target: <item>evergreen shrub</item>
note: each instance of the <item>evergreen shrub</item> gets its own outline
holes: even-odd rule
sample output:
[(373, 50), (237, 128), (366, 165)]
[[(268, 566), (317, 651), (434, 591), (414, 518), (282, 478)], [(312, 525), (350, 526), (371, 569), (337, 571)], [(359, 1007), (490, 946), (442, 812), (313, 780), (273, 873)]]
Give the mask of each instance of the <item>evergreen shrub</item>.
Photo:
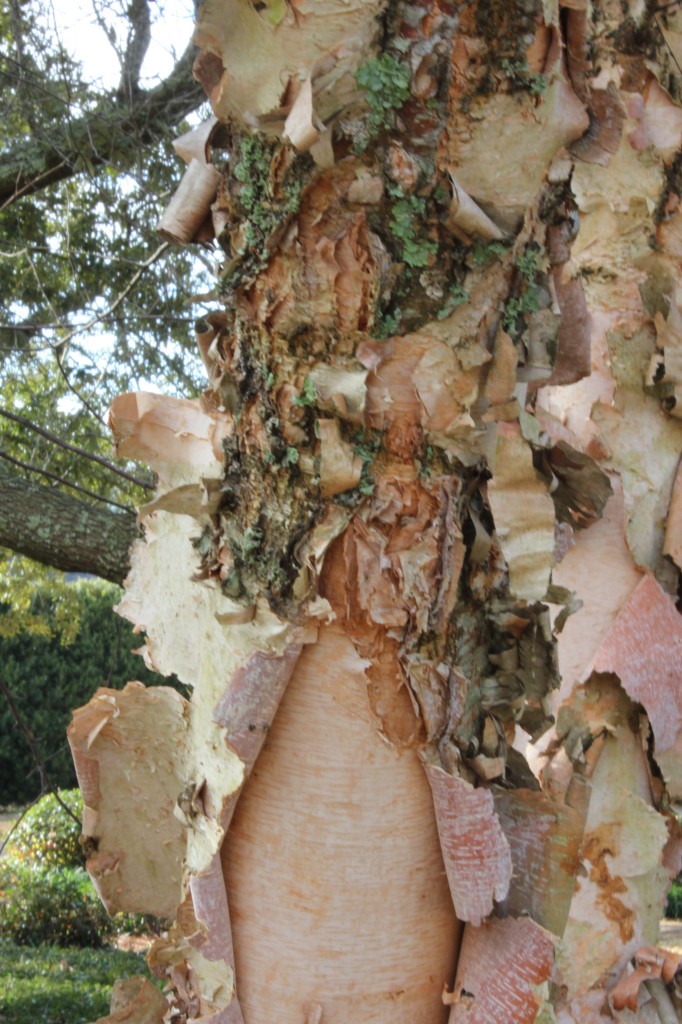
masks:
[[(64, 809), (52, 793), (48, 793), (25, 813), (11, 835), (6, 852), (7, 856), (14, 862), (27, 863), (35, 867), (51, 868), (56, 867), (83, 867), (85, 860), (84, 853), (79, 841), (81, 830), (79, 825)], [(81, 822), (82, 817), (82, 799), (80, 790), (59, 790), (59, 797)]]
[[(186, 692), (174, 678), (167, 679), (147, 669), (141, 657), (132, 652), (144, 642), (112, 609), (122, 594), (118, 587), (98, 581), (83, 580), (73, 584), (79, 593), (81, 616), (77, 636), (70, 645), (64, 646), (57, 637), (45, 637), (23, 633), (10, 637), (0, 636), (0, 663), (3, 677), (24, 720), (33, 733), (53, 786), (70, 789), (76, 786), (76, 779), (66, 739), (66, 730), (71, 718), (71, 711), (87, 702), (99, 686), (121, 688), (130, 680), (138, 680), (147, 685), (160, 684), (174, 686)], [(30, 750), (11, 713), (6, 701), (0, 696), (0, 806), (25, 805), (40, 794), (40, 780)]]
[[(0, 865), (0, 939), (23, 945), (47, 944), (99, 948), (114, 936), (126, 932), (142, 932), (159, 923), (140, 915), (118, 914), (111, 918), (100, 901), (84, 866), (85, 859), (79, 840), (81, 828), (59, 803), (53, 794), (47, 794), (25, 814), (11, 836)], [(80, 820), (82, 813), (82, 799), (79, 790), (63, 791), (58, 795)]]
[(682, 919), (682, 880), (678, 877), (672, 884), (668, 892), (665, 914), (665, 918)]
[(100, 948), (114, 936), (126, 932), (141, 932), (145, 930), (146, 921), (139, 915), (118, 914), (111, 918), (101, 903), (86, 871), (81, 867), (46, 868), (28, 863), (20, 863), (3, 859), (0, 863), (0, 940), (7, 940), (19, 945), (35, 946), (44, 943), (52, 945)]

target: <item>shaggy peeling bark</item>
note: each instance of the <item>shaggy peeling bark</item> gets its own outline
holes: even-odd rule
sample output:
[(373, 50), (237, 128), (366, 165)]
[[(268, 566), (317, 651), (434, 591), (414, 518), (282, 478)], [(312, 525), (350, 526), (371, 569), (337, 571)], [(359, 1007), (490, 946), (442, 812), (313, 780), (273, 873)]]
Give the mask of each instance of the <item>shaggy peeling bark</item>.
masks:
[[(503, 1024), (668, 1021), (680, 1012), (678, 957), (655, 947), (667, 886), (680, 867), (681, 834), (670, 805), (681, 793), (682, 627), (675, 605), (680, 547), (680, 409), (678, 405), (682, 237), (678, 156), (682, 146), (679, 70), (669, 57), (682, 38), (681, 17), (613, 4), (446, 3), (264, 3), (210, 0), (201, 8), (196, 69), (218, 118), (178, 145), (189, 169), (161, 230), (185, 241), (216, 235), (225, 255), (220, 286), (225, 305), (195, 325), (210, 384), (200, 403), (129, 394), (115, 401), (110, 419), (120, 455), (145, 460), (159, 476), (120, 610), (147, 634), (145, 657), (194, 687), (191, 703), (168, 689), (101, 691), (74, 716), (70, 738), (84, 795), (88, 867), (107, 907), (172, 915), (176, 923), (149, 953), (153, 971), (170, 982), (164, 1006), (146, 1006), (141, 986), (129, 1020), (315, 1024)], [(222, 146), (231, 153), (224, 172), (214, 158)]]

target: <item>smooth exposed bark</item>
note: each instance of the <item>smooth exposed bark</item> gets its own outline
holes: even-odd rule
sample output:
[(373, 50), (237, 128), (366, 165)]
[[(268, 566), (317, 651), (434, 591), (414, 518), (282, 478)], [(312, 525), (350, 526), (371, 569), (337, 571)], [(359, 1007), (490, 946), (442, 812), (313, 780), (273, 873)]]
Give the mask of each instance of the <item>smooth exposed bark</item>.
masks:
[(123, 582), (129, 568), (129, 549), (138, 533), (135, 516), (131, 513), (110, 511), (104, 507), (90, 504), (70, 496), (60, 489), (36, 484), (6, 470), (0, 465), (0, 545), (61, 571), (89, 573), (118, 584)]
[(23, 140), (13, 149), (3, 153), (0, 171), (0, 208), (59, 181), (65, 180), (87, 167), (95, 167), (107, 163), (126, 166), (137, 158), (141, 146), (167, 136), (171, 128), (200, 106), (205, 99), (202, 89), (192, 78), (191, 70), (196, 48), (190, 45), (175, 66), (169, 77), (151, 90), (134, 92), (128, 97), (120, 91), (105, 100), (94, 110), (80, 118), (63, 120), (53, 123), (49, 132), (37, 139)]

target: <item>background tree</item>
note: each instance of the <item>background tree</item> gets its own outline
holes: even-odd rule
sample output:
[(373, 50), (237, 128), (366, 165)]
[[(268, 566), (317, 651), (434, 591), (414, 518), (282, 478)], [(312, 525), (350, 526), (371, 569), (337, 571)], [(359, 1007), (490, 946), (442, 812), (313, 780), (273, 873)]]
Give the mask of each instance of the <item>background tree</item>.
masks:
[[(175, 255), (172, 264), (155, 228), (164, 199), (176, 176), (168, 141), (203, 102), (203, 94), (189, 74), (195, 50), (190, 43), (163, 61), (153, 43), (169, 13), (163, 5), (141, 2), (58, 6), (13, 0), (0, 13), (0, 73), (3, 128), (0, 191), (0, 600), (0, 636), (4, 681), (47, 762), (51, 784), (71, 785), (74, 778), (63, 740), (69, 710), (108, 678), (114, 687), (133, 677), (152, 683), (155, 678), (131, 652), (133, 638), (117, 624), (112, 608), (121, 595), (117, 587), (75, 586), (63, 573), (86, 573), (120, 584), (128, 571), (130, 543), (137, 534), (135, 507), (149, 494), (150, 474), (112, 464), (106, 412), (113, 395), (134, 387), (162, 385), (186, 393), (196, 392), (198, 361), (188, 349), (192, 311), (187, 297), (203, 287), (209, 257)], [(40, 775), (30, 769), (31, 754), (4, 698), (0, 712), (4, 767), (0, 803), (28, 801), (41, 789)], [(63, 39), (72, 18), (99, 25), (96, 61), (70, 51)], [(120, 74), (106, 73), (113, 55)], [(194, 8), (189, 3), (184, 13), (189, 26)], [(183, 8), (175, 3), (170, 13), (177, 19)]]
[[(0, 410), (0, 545), (3, 549), (3, 598), (10, 606), (25, 603), (28, 583), (44, 578), (44, 572), (17, 557), (22, 554), (59, 570), (89, 572), (120, 583), (127, 570), (127, 551), (135, 530), (133, 507), (143, 501), (150, 477), (110, 468), (111, 447), (105, 424), (107, 406), (116, 393), (151, 385), (184, 394), (196, 394), (199, 364), (188, 348), (192, 319), (191, 294), (205, 289), (205, 271), (212, 266), (209, 254), (173, 252), (154, 233), (159, 214), (177, 173), (168, 143), (203, 102), (203, 92), (189, 73), (196, 49), (190, 44), (168, 61), (168, 74), (158, 77), (159, 58), (148, 48), (170, 13), (177, 17), (183, 8), (141, 1), (58, 8), (49, 3), (10, 0), (0, 17), (0, 65), (3, 131), (0, 180)], [(93, 61), (86, 70), (62, 42), (66, 19), (79, 16), (101, 28), (98, 51), (103, 66), (114, 53), (120, 73), (117, 81), (92, 80)], [(59, 573), (51, 572), (52, 587), (59, 585)], [(190, 26), (192, 6), (184, 12)]]

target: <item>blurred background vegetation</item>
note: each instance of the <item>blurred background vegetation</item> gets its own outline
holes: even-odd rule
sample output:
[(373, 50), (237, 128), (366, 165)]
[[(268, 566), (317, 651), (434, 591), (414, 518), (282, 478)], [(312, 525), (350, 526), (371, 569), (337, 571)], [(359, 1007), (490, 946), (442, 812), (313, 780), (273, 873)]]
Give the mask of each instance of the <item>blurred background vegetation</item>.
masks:
[[(135, 534), (135, 507), (146, 500), (153, 482), (147, 467), (116, 464), (106, 423), (107, 409), (114, 395), (139, 388), (192, 397), (202, 389), (205, 375), (195, 351), (193, 323), (211, 301), (200, 297), (211, 289), (217, 259), (209, 249), (171, 247), (156, 236), (156, 224), (184, 170), (171, 145), (172, 139), (206, 116), (205, 97), (191, 73), (194, 0), (8, 0), (0, 6), (0, 365), (0, 678), (26, 730), (32, 733), (50, 784), (70, 789), (76, 783), (65, 737), (71, 709), (84, 704), (99, 686), (121, 687), (129, 680), (178, 685), (150, 674), (133, 650), (145, 641), (112, 611), (121, 591), (84, 573), (120, 582), (126, 574), (128, 543)], [(78, 824), (48, 795), (32, 806), (0, 855), (0, 1021), (4, 1024), (82, 1024), (107, 1014), (111, 984), (118, 977), (147, 972), (141, 956), (118, 948), (122, 932), (148, 931), (161, 923), (131, 917), (109, 920), (84, 870)], [(17, 805), (16, 812), (0, 814), (0, 844), (20, 810), (41, 793), (41, 776), (25, 736), (4, 695), (0, 694), (0, 806)], [(103, 571), (95, 558), (107, 534), (119, 539), (116, 564)], [(73, 540), (70, 523), (83, 522), (90, 547)], [(78, 819), (81, 798), (61, 789), (60, 796)]]
[[(10, 635), (2, 635), (3, 618), (0, 610), (0, 661), (2, 676), (24, 721), (33, 733), (52, 784), (69, 789), (76, 785), (76, 777), (66, 739), (66, 731), (73, 709), (86, 703), (99, 686), (122, 688), (128, 681), (136, 679), (148, 685), (173, 685), (188, 697), (188, 691), (174, 679), (167, 679), (147, 670), (141, 657), (133, 652), (142, 642), (139, 635), (134, 635), (131, 626), (114, 612), (113, 607), (121, 593), (120, 588), (95, 580), (82, 580), (68, 585), (67, 611), (60, 607), (60, 600), (47, 588), (37, 588), (28, 613), (35, 621), (32, 630), (19, 629), (17, 619)], [(41, 793), (41, 781), (30, 748), (17, 726), (8, 703), (0, 699), (0, 805), (25, 805)]]
[(116, 978), (148, 973), (140, 951), (166, 923), (143, 915), (118, 914), (111, 919), (100, 901), (84, 867), (84, 853), (79, 842), (82, 802), (79, 790), (59, 790), (58, 797), (51, 793), (38, 800), (24, 815), (9, 837), (0, 860), (0, 1019), (5, 1024), (82, 1024), (107, 1014), (111, 987)]

